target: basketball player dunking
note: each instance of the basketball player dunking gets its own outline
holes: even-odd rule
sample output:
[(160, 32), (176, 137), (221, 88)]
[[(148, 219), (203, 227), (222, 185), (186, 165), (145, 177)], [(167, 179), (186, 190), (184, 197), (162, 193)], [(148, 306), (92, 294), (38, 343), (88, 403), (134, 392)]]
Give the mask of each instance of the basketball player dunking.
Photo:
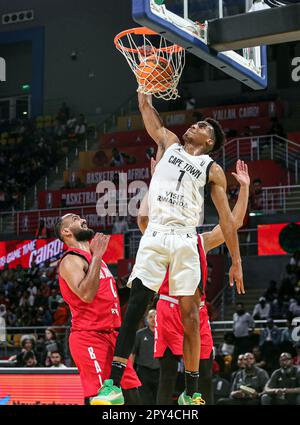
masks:
[(202, 294), (200, 264), (196, 228), (201, 222), (203, 206), (203, 189), (206, 183), (211, 182), (211, 195), (218, 212), (220, 225), (232, 259), (232, 264), (229, 272), (230, 284), (236, 283), (238, 293), (244, 293), (241, 261), (237, 233), (226, 195), (226, 178), (222, 169), (208, 156), (209, 152), (219, 149), (224, 142), (224, 134), (217, 122), (212, 119), (201, 121), (191, 126), (184, 135), (182, 144), (176, 135), (164, 127), (159, 115), (152, 105), (151, 96), (139, 93), (139, 106), (146, 129), (158, 146), (158, 151), (163, 155), (156, 167), (149, 189), (149, 224), (145, 233), (141, 239), (134, 268), (128, 282), (131, 290), (128, 306), (117, 340), (110, 378), (100, 390), (96, 399), (99, 404), (121, 404), (124, 400), (120, 384), (130, 354), (134, 343), (135, 333), (150, 300), (154, 293), (158, 291), (169, 267), (170, 294), (178, 296), (184, 333), (183, 350), (185, 370), (186, 389), (179, 399), (179, 404), (202, 404), (202, 399), (198, 392), (199, 362), (200, 353), (199, 308)]
[[(181, 321), (178, 297), (170, 296), (169, 291), (169, 276), (168, 272), (159, 290), (159, 299), (156, 305), (155, 346), (154, 351), (154, 357), (159, 359), (160, 363), (160, 372), (159, 385), (157, 397), (157, 405), (171, 405), (173, 402), (172, 398), (175, 388), (177, 375), (178, 363), (182, 355), (183, 339), (184, 332)], [(203, 293), (199, 310), (201, 343), (200, 354), (199, 377), (199, 388), (206, 404), (213, 405), (212, 370), (213, 356), (213, 341), (209, 321), (209, 317), (206, 305), (206, 296), (205, 292), (207, 275), (207, 269), (206, 256), (207, 252), (215, 248), (224, 242), (224, 238), (220, 226), (218, 225), (211, 231), (198, 235), (198, 243), (201, 261), (201, 277), (203, 285)], [(242, 226), (247, 209), (249, 194), (249, 186), (250, 182), (247, 165), (242, 161), (238, 160), (236, 166), (236, 173), (232, 173), (240, 184), (240, 189), (237, 201), (232, 213), (234, 217), (235, 225), (237, 229)], [(146, 230), (149, 219), (148, 198), (148, 194), (146, 194), (141, 204), (138, 217), (138, 225), (143, 234)], [(151, 168), (154, 169), (155, 164), (152, 160)]]
[[(96, 395), (103, 382), (109, 377), (115, 344), (118, 332), (117, 331), (121, 324), (121, 316), (119, 300), (115, 281), (106, 264), (102, 259), (108, 245), (109, 237), (98, 233), (89, 244), (94, 234), (93, 230), (88, 228), (85, 220), (74, 214), (70, 213), (65, 215), (58, 220), (54, 229), (57, 237), (65, 243), (68, 247), (59, 263), (59, 284), (62, 296), (70, 308), (72, 315), (72, 326), (69, 341), (70, 352), (79, 371), (86, 403), (90, 403), (89, 398)], [(141, 384), (131, 364), (129, 362), (121, 383), (128, 404), (140, 404), (139, 394), (137, 389)]]

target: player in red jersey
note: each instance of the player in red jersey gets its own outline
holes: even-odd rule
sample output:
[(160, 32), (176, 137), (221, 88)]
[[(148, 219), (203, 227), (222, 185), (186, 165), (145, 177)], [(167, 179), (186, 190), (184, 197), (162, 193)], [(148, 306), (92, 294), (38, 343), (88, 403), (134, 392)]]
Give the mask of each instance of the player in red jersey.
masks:
[[(160, 359), (160, 379), (157, 400), (157, 405), (171, 404), (176, 382), (177, 374), (178, 361), (183, 354), (183, 330), (178, 299), (177, 297), (169, 296), (169, 282), (168, 272), (159, 291), (160, 296), (156, 307), (157, 313), (156, 319), (155, 340), (155, 351), (154, 356)], [(199, 314), (200, 318), (200, 327), (201, 347), (200, 354), (199, 387), (207, 404), (213, 404), (212, 373), (213, 351), (213, 341), (209, 321), (208, 311), (205, 302), (205, 292), (207, 273), (206, 253), (224, 243), (224, 237), (219, 224), (211, 231), (198, 235), (198, 246), (200, 258), (203, 295), (202, 294)], [(236, 173), (232, 173), (240, 184), (240, 190), (238, 199), (233, 211), (234, 222), (237, 229), (242, 226), (248, 203), (250, 181), (247, 166), (243, 161), (237, 161), (236, 168)], [(142, 202), (139, 213), (138, 222), (140, 230), (144, 232), (148, 223), (148, 215), (147, 194)], [(152, 169), (154, 164), (152, 161)]]
[[(98, 392), (105, 380), (109, 379), (115, 345), (119, 329), (121, 325), (121, 318), (120, 305), (115, 281), (102, 257), (106, 250), (109, 242), (109, 236), (97, 233), (94, 237), (94, 231), (88, 228), (85, 220), (75, 214), (69, 213), (59, 219), (55, 226), (55, 234), (69, 247), (59, 262), (59, 283), (62, 296), (70, 308), (72, 316), (72, 325), (69, 340), (70, 351), (73, 359), (79, 371), (85, 398), (87, 404), (97, 404), (97, 400), (93, 398)], [(125, 371), (121, 384), (127, 404), (140, 404), (139, 394), (137, 389), (141, 384), (130, 362)]]

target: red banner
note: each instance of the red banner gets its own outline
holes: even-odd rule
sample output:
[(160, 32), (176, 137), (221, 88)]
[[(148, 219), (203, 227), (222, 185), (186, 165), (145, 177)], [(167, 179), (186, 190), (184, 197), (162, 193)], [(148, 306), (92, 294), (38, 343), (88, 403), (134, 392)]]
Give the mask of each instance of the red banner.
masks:
[[(288, 253), (282, 249), (279, 243), (279, 235), (282, 229), (290, 223), (278, 223), (276, 224), (270, 224), (258, 225), (258, 255), (283, 255)], [(300, 222), (296, 223), (300, 225)]]
[(116, 187), (118, 187), (119, 175), (121, 173), (127, 174), (127, 178), (128, 188), (132, 181), (143, 181), (149, 184), (151, 177), (149, 162), (147, 165), (139, 167), (128, 166), (124, 167), (101, 169), (101, 171), (91, 170), (83, 170), (76, 172), (65, 172), (65, 181), (75, 181), (78, 177), (90, 187), (86, 188), (66, 189), (39, 192), (38, 197), (38, 205), (40, 209), (45, 209), (67, 207), (75, 206), (96, 205), (97, 201), (101, 195), (96, 193), (96, 184), (103, 181), (116, 181)]
[[(7, 262), (10, 268), (14, 268), (19, 264), (26, 268), (32, 267), (31, 266), (33, 259), (37, 265), (41, 264), (47, 260), (53, 261), (60, 258), (66, 248), (62, 242), (58, 239), (52, 238), (47, 239), (41, 239), (17, 241), (12, 241), (0, 242), (0, 271)], [(115, 264), (120, 260), (124, 259), (124, 235), (111, 235), (110, 241), (107, 249), (102, 259), (108, 264)]]
[(210, 116), (215, 119), (222, 122), (223, 121), (236, 120), (256, 118), (269, 117), (282, 117), (283, 113), (283, 102), (266, 101), (268, 102), (261, 102), (245, 104), (228, 105), (222, 106), (212, 107), (200, 109), (200, 111), (206, 116)]
[[(219, 106), (180, 111), (165, 112), (159, 113), (166, 127), (188, 125), (205, 117), (211, 117), (221, 122), (223, 127), (235, 128), (239, 122), (241, 129), (247, 126), (255, 126), (255, 120), (263, 120), (269, 123), (272, 117), (282, 118), (284, 111), (284, 106), (283, 102), (277, 101), (266, 101), (246, 104), (239, 104)], [(127, 131), (127, 139), (131, 145), (138, 136), (143, 140), (148, 140), (137, 134), (133, 133), (133, 138), (128, 130), (135, 130), (144, 128), (141, 114), (118, 117), (118, 127), (119, 131)], [(125, 140), (122, 141), (119, 137), (119, 133), (112, 133), (106, 135), (101, 138), (101, 142), (105, 145), (109, 146), (119, 140), (125, 145)]]
[(14, 374), (0, 374), (0, 404), (15, 405), (38, 405), (49, 404), (53, 405), (57, 404), (80, 405), (84, 405), (84, 395), (82, 389), (80, 378), (78, 374), (23, 374), (19, 372)]

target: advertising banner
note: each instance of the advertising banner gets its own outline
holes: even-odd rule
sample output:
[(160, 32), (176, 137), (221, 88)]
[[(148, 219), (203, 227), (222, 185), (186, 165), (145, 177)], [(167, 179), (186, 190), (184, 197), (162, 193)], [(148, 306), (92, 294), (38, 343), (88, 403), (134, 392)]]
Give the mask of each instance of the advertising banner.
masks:
[[(66, 246), (59, 239), (54, 238), (40, 239), (17, 241), (10, 241), (0, 242), (0, 271), (7, 262), (10, 268), (14, 268), (19, 264), (26, 268), (32, 267), (31, 266), (33, 259), (38, 266), (47, 260), (53, 261), (59, 259), (62, 255), (66, 248)], [(124, 258), (124, 235), (111, 235), (108, 247), (102, 259), (108, 264), (115, 264), (120, 260)]]
[(70, 182), (74, 181), (78, 178), (89, 187), (87, 188), (81, 188), (41, 191), (38, 196), (38, 205), (40, 209), (45, 209), (69, 207), (75, 206), (96, 205), (97, 201), (101, 195), (96, 193), (96, 187), (99, 182), (106, 181), (114, 182), (118, 188), (120, 174), (122, 173), (126, 175), (127, 183), (129, 184), (134, 181), (144, 181), (149, 185), (151, 177), (149, 162), (147, 164), (137, 167), (128, 166), (115, 168), (101, 168), (101, 170), (81, 170), (77, 172), (69, 171), (65, 171), (64, 178), (66, 182)]
[[(283, 255), (288, 253), (282, 249), (279, 243), (279, 237), (281, 230), (290, 223), (277, 223), (275, 224), (270, 224), (258, 225), (257, 238), (258, 236), (258, 255)], [(296, 223), (300, 225), (300, 222)]]
[[(283, 116), (284, 110), (284, 106), (283, 102), (277, 101), (263, 101), (261, 102), (219, 106), (202, 108), (191, 110), (185, 110), (169, 112), (163, 112), (159, 114), (167, 127), (178, 125), (190, 124), (204, 117), (211, 117), (221, 122), (222, 126), (225, 127), (233, 121), (254, 120), (261, 118), (270, 118), (275, 117), (279, 118)], [(135, 115), (131, 115), (119, 117), (117, 123), (118, 130), (121, 131), (142, 129), (144, 127), (141, 115), (137, 114)], [(110, 140), (113, 138), (110, 135)]]
[(84, 405), (84, 395), (82, 389), (80, 378), (78, 374), (47, 374), (43, 373), (35, 374), (24, 374), (19, 372), (15, 374), (4, 374), (0, 373), (0, 405), (54, 405), (58, 404), (65, 405)]

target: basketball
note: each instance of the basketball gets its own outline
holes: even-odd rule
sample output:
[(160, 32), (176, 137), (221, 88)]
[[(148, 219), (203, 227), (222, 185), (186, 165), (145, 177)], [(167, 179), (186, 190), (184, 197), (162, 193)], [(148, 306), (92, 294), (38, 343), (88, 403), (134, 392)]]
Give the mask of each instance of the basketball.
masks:
[(142, 86), (145, 91), (153, 93), (162, 92), (168, 89), (172, 84), (174, 71), (172, 66), (169, 61), (162, 57), (158, 57), (157, 55), (153, 55), (144, 59), (138, 66), (136, 73), (136, 75), (139, 86)]

